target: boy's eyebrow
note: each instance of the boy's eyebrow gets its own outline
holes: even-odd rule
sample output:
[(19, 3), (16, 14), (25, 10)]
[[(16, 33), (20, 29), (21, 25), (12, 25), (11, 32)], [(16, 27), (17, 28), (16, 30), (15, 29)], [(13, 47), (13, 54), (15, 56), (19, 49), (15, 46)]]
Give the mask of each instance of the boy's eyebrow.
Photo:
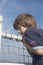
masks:
[(19, 25), (17, 28), (16, 26), (16, 30), (19, 30), (20, 29)]

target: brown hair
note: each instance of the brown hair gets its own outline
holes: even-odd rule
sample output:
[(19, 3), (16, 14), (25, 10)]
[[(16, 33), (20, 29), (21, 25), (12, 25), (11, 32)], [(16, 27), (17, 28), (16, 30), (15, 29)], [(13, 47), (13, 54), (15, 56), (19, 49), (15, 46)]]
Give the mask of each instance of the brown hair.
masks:
[(13, 26), (17, 31), (19, 29), (19, 25), (29, 28), (30, 27), (36, 27), (36, 21), (32, 15), (24, 13), (23, 13), (19, 15), (18, 16), (15, 20), (13, 24)]

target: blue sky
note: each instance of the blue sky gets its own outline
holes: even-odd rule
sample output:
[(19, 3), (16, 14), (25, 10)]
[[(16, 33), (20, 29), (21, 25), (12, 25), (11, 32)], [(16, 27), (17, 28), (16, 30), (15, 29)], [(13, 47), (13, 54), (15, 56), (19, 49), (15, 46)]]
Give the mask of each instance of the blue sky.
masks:
[(7, 32), (11, 32), (11, 30), (13, 34), (15, 32), (13, 31), (17, 32), (13, 29), (13, 22), (17, 16), (21, 13), (27, 13), (32, 14), (35, 18), (37, 22), (38, 27), (39, 27), (43, 28), (43, 0), (0, 0), (0, 13), (3, 17), (3, 31)]

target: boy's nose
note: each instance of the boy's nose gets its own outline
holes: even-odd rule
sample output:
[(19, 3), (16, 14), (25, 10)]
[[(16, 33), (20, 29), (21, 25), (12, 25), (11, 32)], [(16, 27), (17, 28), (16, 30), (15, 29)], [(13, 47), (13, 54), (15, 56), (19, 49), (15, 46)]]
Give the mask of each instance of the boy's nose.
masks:
[(18, 30), (19, 35), (20, 33), (20, 31)]

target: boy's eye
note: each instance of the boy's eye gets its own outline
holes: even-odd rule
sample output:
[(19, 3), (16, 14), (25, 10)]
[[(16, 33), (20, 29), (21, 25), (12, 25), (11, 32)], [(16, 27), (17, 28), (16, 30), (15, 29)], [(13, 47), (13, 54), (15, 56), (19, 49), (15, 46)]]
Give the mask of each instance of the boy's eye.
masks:
[(18, 30), (20, 30), (20, 27), (18, 27)]
[(22, 27), (18, 27), (19, 31), (21, 28)]

